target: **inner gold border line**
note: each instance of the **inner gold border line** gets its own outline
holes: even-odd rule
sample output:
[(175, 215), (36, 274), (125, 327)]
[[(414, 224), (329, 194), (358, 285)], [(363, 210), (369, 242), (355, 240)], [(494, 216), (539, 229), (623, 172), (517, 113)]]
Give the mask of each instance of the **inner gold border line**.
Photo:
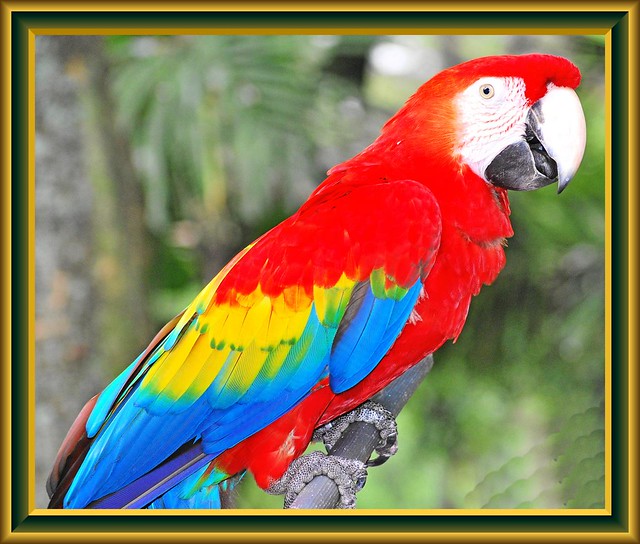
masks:
[(611, 467), (612, 457), (612, 428), (612, 397), (611, 393), (612, 381), (612, 274), (611, 266), (612, 252), (612, 211), (612, 179), (611, 140), (612, 136), (611, 125), (612, 118), (611, 109), (611, 68), (612, 58), (611, 31), (605, 37), (605, 72), (604, 77), (605, 85), (604, 98), (605, 162), (605, 207), (604, 212), (605, 242), (604, 246), (605, 254), (605, 302), (604, 309), (605, 317), (604, 326), (605, 348), (604, 357), (605, 367), (604, 371), (605, 431), (605, 508), (610, 511), (612, 507), (612, 471)]
[[(609, 74), (605, 74), (610, 76), (610, 51), (611, 47), (610, 38), (610, 29), (597, 28), (593, 29), (557, 29), (553, 28), (537, 29), (516, 29), (496, 28), (492, 29), (457, 28), (438, 28), (430, 29), (422, 27), (413, 29), (404, 28), (396, 29), (387, 27), (362, 29), (322, 28), (307, 27), (303, 28), (293, 28), (289, 27), (261, 29), (260, 27), (233, 28), (228, 27), (222, 28), (185, 28), (181, 29), (171, 28), (169, 32), (161, 28), (127, 29), (118, 28), (118, 34), (156, 34), (160, 33), (181, 34), (226, 34), (236, 34), (244, 31), (253, 34), (274, 34), (280, 32), (287, 34), (299, 33), (304, 34), (318, 33), (323, 31), (338, 34), (424, 34), (454, 34), (458, 33), (472, 35), (515, 33), (530, 34), (594, 34), (605, 35), (606, 49), (605, 70), (609, 69)], [(35, 102), (34, 98), (35, 80), (35, 35), (39, 34), (48, 35), (55, 35), (72, 34), (76, 35), (109, 34), (114, 33), (103, 27), (94, 29), (88, 28), (79, 29), (73, 28), (64, 29), (58, 28), (54, 29), (30, 27), (28, 42), (29, 66), (29, 127), (30, 157), (28, 173), (30, 191), (29, 198), (29, 242), (30, 246), (29, 259), (29, 284), (33, 285), (33, 271), (34, 261), (33, 257), (35, 230), (33, 198), (35, 194), (34, 167), (34, 157), (33, 148), (35, 144), (34, 129), (35, 118), (34, 114)], [(511, 511), (502, 509), (493, 511), (489, 510), (466, 510), (462, 509), (448, 510), (400, 510), (397, 515), (440, 515), (449, 516), (472, 515), (490, 515), (495, 514), (503, 516), (512, 514), (520, 516), (525, 515), (535, 516), (539, 514), (564, 516), (569, 515), (585, 516), (596, 515), (608, 515), (611, 504), (610, 475), (610, 463), (605, 463), (605, 468), (608, 472), (607, 477), (605, 509), (555, 510), (515, 510)], [(35, 485), (33, 484), (35, 461), (34, 453), (30, 451), (29, 462), (30, 469), (29, 480), (29, 505), (33, 515), (95, 515), (95, 511), (58, 511), (54, 512), (41, 509), (33, 510), (33, 501)], [(238, 511), (226, 510), (223, 515), (265, 515), (282, 514), (282, 510), (244, 510)], [(609, 146), (607, 146), (607, 158), (609, 162), (609, 166), (606, 170), (607, 180), (607, 197), (610, 205), (610, 154)], [(29, 304), (30, 316), (29, 331), (32, 339), (33, 329), (32, 319), (35, 314), (32, 306), (34, 298), (30, 295)], [(30, 340), (29, 345), (30, 375), (33, 376), (35, 358), (32, 352), (34, 348)], [(358, 515), (368, 514), (372, 515), (393, 514), (388, 510), (357, 511)], [(31, 407), (35, 405), (33, 397), (34, 391), (33, 380), (30, 380), (29, 393), (29, 402)], [(29, 429), (32, 445), (34, 434), (34, 419), (29, 417)], [(605, 94), (606, 106), (606, 115), (610, 116), (610, 89), (609, 94)], [(184, 515), (196, 515), (205, 513), (211, 515), (211, 511), (200, 511), (196, 510), (184, 513)], [(140, 515), (140, 512), (124, 511), (117, 510), (118, 515)], [(290, 511), (288, 515), (309, 515), (310, 511)], [(610, 214), (609, 205), (604, 213), (609, 213), (605, 228), (609, 228), (610, 234)], [(332, 515), (351, 515), (350, 512), (331, 511)], [(148, 511), (144, 513), (146, 517), (150, 514), (167, 515), (163, 512)], [(520, 541), (527, 541), (522, 533), (514, 533)], [(3, 31), (3, 42), (8, 41), (9, 33)], [(460, 533), (443, 533), (439, 536), (452, 536)], [(610, 327), (610, 308), (606, 307), (609, 312), (607, 323)], [(21, 4), (21, 2), (6, 2), (11, 5)], [(589, 536), (585, 534), (584, 542), (590, 541)], [(606, 121), (606, 127), (609, 128), (610, 117)], [(317, 515), (323, 515), (327, 512), (317, 511)], [(45, 3), (41, 4), (50, 10), (50, 6)], [(604, 80), (610, 85), (609, 76)], [(630, 103), (630, 114), (632, 110), (634, 105)], [(237, 11), (230, 8), (222, 11)], [(631, 198), (632, 186), (628, 190)], [(265, 11), (272, 11), (271, 9), (265, 10), (263, 6), (259, 6)], [(632, 248), (630, 247), (630, 268)], [(479, 10), (474, 4), (475, 11), (487, 11)], [(233, 533), (236, 538), (241, 533)], [(566, 535), (566, 533), (558, 533), (558, 536)], [(6, 112), (10, 113), (9, 103)], [(630, 198), (630, 207), (634, 199)], [(612, 248), (608, 247), (609, 255)], [(631, 273), (630, 269), (630, 278), (634, 277)], [(630, 221), (633, 216), (630, 212)], [(65, 535), (65, 542), (66, 540), (69, 535)], [(7, 165), (9, 173), (11, 168)], [(611, 341), (609, 333), (609, 346)], [(610, 439), (610, 426), (608, 428)], [(185, 11), (181, 6), (180, 11)], [(631, 71), (634, 66), (629, 66)], [(553, 532), (546, 535), (552, 536)], [(630, 429), (630, 435), (634, 429)], [(29, 6), (35, 5), (30, 2)], [(11, 118), (5, 117), (6, 121)], [(605, 394), (610, 391), (606, 389)], [(612, 8), (616, 4), (611, 4)], [(398, 11), (394, 6), (394, 11)], [(605, 273), (610, 273), (609, 269)], [(610, 287), (610, 282), (606, 285)], [(609, 394), (609, 404), (611, 399)], [(611, 413), (609, 408), (609, 418)], [(491, 535), (495, 537), (499, 535)]]
[[(599, 516), (606, 517), (610, 516), (610, 510), (604, 509), (454, 509), (374, 509), (350, 510), (289, 510), (285, 512), (281, 509), (236, 509), (214, 510), (199, 509), (187, 510), (172, 510), (170, 515), (181, 517), (199, 517), (203, 516), (212, 517), (244, 517), (248, 515), (268, 517), (275, 515), (300, 516), (326, 516), (328, 511), (332, 515), (344, 517), (367, 517), (384, 515), (392, 517), (435, 516), (457, 517), (462, 516), (500, 516), (537, 517), (542, 515), (554, 517), (577, 516), (583, 517), (592, 516)], [(98, 515), (115, 515), (129, 517), (167, 517), (167, 510), (161, 510), (108, 509), (100, 510), (51, 510), (39, 508), (31, 510), (31, 515), (46, 517), (79, 517), (94, 517)]]
[[(28, 39), (28, 86), (29, 114), (28, 129), (30, 155), (28, 170), (29, 196), (29, 269), (29, 285), (35, 285), (35, 202), (35, 35), (48, 35), (81, 34), (112, 34), (108, 29), (102, 28), (80, 30), (72, 28), (64, 29), (30, 28)], [(404, 509), (398, 512), (398, 516), (423, 515), (457, 516), (464, 515), (538, 516), (543, 515), (560, 516), (573, 515), (577, 516), (610, 515), (611, 503), (611, 485), (610, 448), (606, 447), (609, 462), (605, 462), (605, 509), (570, 509), (552, 510), (548, 509), (514, 510), (501, 509), (493, 511), (488, 509), (478, 510)], [(52, 511), (44, 509), (35, 509), (35, 448), (29, 448), (28, 503), (32, 514), (45, 516), (56, 515), (95, 515), (95, 511)], [(605, 93), (605, 129), (610, 131), (610, 88), (611, 38), (609, 29), (572, 29), (566, 34), (604, 34), (606, 42), (605, 73), (606, 88)], [(610, 446), (611, 430), (610, 387), (611, 383), (610, 336), (611, 311), (609, 305), (605, 305), (605, 341), (608, 345), (605, 378), (606, 444)], [(606, 262), (610, 263), (611, 250), (609, 241), (611, 220), (610, 205), (611, 171), (610, 148), (606, 146), (606, 178), (605, 229), (609, 230), (605, 242)], [(34, 336), (35, 304), (34, 295), (30, 291), (29, 302), (29, 375), (35, 376), (35, 351)], [(390, 34), (409, 33), (413, 30), (417, 35), (433, 32), (444, 34), (454, 33), (454, 29), (400, 29), (381, 28), (363, 30), (362, 34), (374, 34), (382, 32)], [(245, 510), (238, 511), (225, 510), (224, 515), (265, 515), (282, 514), (281, 510)], [(119, 29), (119, 34), (157, 34), (157, 29)], [(394, 515), (392, 510), (361, 510), (357, 515)], [(492, 34), (492, 29), (470, 29), (461, 27), (458, 31), (465, 34)], [(161, 512), (148, 511), (141, 514), (137, 511), (111, 511), (119, 515), (166, 515)], [(35, 445), (35, 421), (33, 416), (28, 419), (30, 443)], [(29, 406), (35, 406), (35, 386), (33, 378), (29, 382)], [(210, 511), (193, 510), (186, 512), (177, 512), (178, 515), (190, 516), (206, 514), (211, 515)], [(526, 33), (555, 34), (552, 29), (525, 29)], [(172, 28), (170, 34), (194, 33), (195, 29), (178, 29)], [(605, 274), (609, 279), (605, 284), (610, 290), (610, 264), (606, 267)], [(292, 511), (294, 515), (310, 515), (309, 511)], [(224, 32), (237, 33), (239, 29), (224, 28)], [(307, 33), (317, 33), (319, 29), (301, 29)], [(345, 29), (343, 33), (354, 34), (353, 29)], [(246, 28), (247, 32), (256, 33), (256, 28)], [(283, 28), (287, 34), (297, 29)], [(351, 515), (351, 513), (337, 511), (338, 515)], [(280, 29), (268, 28), (266, 32), (271, 33)], [(310, 514), (325, 515), (321, 510)], [(202, 31), (210, 33), (210, 28)]]
[[(28, 137), (29, 157), (27, 170), (28, 182), (28, 285), (33, 287), (28, 290), (28, 372), (33, 378), (28, 380), (28, 404), (33, 413), (28, 419), (28, 434), (30, 443), (35, 445), (35, 408), (36, 404), (35, 385), (35, 234), (35, 36), (33, 32), (28, 32)], [(27, 498), (29, 511), (33, 510), (35, 506), (35, 474), (36, 470), (35, 447), (29, 447), (28, 452), (28, 465), (29, 469)]]
[[(386, 27), (367, 27), (366, 29), (339, 27), (275, 27), (263, 28), (259, 26), (249, 27), (235, 27), (226, 25), (222, 26), (172, 28), (164, 27), (147, 27), (117, 28), (118, 35), (178, 35), (245, 34), (261, 35), (276, 34), (298, 34), (302, 35), (321, 34), (352, 35), (448, 35), (453, 34), (476, 35), (502, 35), (513, 34), (536, 35), (606, 35), (610, 29), (598, 27), (590, 28), (548, 28), (544, 29), (523, 27), (519, 28), (494, 27), (490, 28), (446, 27), (431, 28), (427, 27), (396, 28)], [(36, 35), (112, 35), (115, 28), (102, 27), (64, 28), (33, 27), (29, 29)]]

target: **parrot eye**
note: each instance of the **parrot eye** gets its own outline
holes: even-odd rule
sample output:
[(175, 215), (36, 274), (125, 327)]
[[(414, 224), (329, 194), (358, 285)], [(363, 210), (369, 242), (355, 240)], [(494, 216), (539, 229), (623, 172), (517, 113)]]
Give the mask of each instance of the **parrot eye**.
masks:
[(479, 89), (480, 94), (483, 98), (488, 99), (492, 98), (494, 96), (495, 92), (494, 88), (492, 85), (488, 84), (482, 84)]

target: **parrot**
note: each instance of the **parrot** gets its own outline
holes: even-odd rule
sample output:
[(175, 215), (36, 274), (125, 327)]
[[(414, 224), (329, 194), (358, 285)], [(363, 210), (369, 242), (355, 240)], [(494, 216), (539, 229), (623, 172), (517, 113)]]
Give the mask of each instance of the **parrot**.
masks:
[[(546, 54), (483, 56), (445, 69), (420, 86), (363, 151), (333, 167), (297, 211), (240, 251), (105, 389), (86, 403), (63, 441), (48, 480), (49, 508), (85, 509), (221, 508), (221, 495), (249, 472), (262, 490), (280, 492), (292, 470), (312, 470), (301, 462), (315, 432), (357, 409), (398, 376), (461, 334), (472, 298), (494, 281), (505, 265), (505, 242), (513, 235), (508, 191), (530, 191), (556, 183), (560, 194), (577, 172), (586, 146), (585, 117), (576, 91), (582, 74), (567, 58)], [(335, 462), (330, 456), (317, 452), (323, 463)]]

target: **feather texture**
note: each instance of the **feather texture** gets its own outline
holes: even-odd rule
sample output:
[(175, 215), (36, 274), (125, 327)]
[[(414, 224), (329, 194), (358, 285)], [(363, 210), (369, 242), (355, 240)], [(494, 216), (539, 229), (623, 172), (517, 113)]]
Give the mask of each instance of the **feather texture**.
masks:
[[(318, 382), (330, 375), (331, 387), (340, 392), (351, 387), (374, 368), (407, 321), (420, 292), (424, 273), (429, 270), (437, 251), (440, 226), (438, 208), (428, 190), (414, 182), (379, 183), (366, 187), (342, 185), (337, 192), (319, 195), (315, 204), (303, 207), (300, 212), (246, 249), (195, 298), (163, 341), (135, 361), (102, 394), (86, 425), (93, 442), (65, 498), (65, 507), (82, 507), (127, 485), (148, 473), (188, 442), (200, 439), (205, 453), (214, 457), (272, 423), (305, 398)], [(404, 210), (405, 221), (386, 225), (371, 221), (370, 208)], [(366, 293), (349, 322), (344, 321), (353, 290), (366, 283)], [(260, 278), (256, 285), (244, 282), (247, 276)], [(409, 253), (415, 259), (408, 265), (404, 260)], [(309, 233), (314, 232), (315, 244), (309, 244)], [(340, 342), (333, 342), (342, 325)], [(430, 208), (430, 214), (416, 212)], [(374, 231), (376, 239), (368, 240)]]

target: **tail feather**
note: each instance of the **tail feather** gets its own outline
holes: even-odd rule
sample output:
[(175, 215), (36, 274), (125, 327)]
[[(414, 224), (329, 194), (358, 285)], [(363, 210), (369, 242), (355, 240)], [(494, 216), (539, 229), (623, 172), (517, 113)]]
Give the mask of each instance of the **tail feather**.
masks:
[(63, 442), (56, 457), (52, 470), (46, 483), (47, 492), (50, 499), (49, 508), (63, 508), (63, 500), (72, 482), (88, 451), (92, 441), (86, 434), (86, 423), (98, 399), (98, 394), (87, 402), (72, 425)]
[(196, 475), (214, 459), (215, 455), (207, 454), (203, 452), (200, 441), (183, 446), (164, 462), (142, 476), (117, 491), (90, 503), (86, 508), (116, 508), (121, 509), (144, 508), (176, 486)]
[[(100, 400), (100, 395), (96, 395), (87, 402), (72, 425), (63, 442), (56, 457), (52, 470), (46, 483), (46, 488), (50, 501), (48, 508), (52, 509), (65, 508), (64, 500), (94, 440), (99, 425), (94, 421), (94, 431), (89, 438), (87, 431), (87, 424), (97, 404)], [(126, 372), (126, 379), (121, 382), (120, 390), (115, 389), (109, 396), (108, 409), (98, 410), (103, 414), (98, 422), (100, 426), (117, 407), (118, 403), (118, 396), (126, 392), (139, 375), (145, 369), (144, 364), (155, 349), (176, 325), (183, 314), (179, 314), (162, 328), (147, 347)]]
[[(184, 480), (147, 506), (148, 509), (219, 509), (229, 507), (229, 492), (233, 490), (244, 474), (243, 472), (231, 478), (221, 474), (219, 476), (225, 478), (223, 481), (211, 484), (209, 479), (202, 484), (202, 476), (211, 468), (207, 466)], [(195, 492), (193, 486), (198, 486)]]

